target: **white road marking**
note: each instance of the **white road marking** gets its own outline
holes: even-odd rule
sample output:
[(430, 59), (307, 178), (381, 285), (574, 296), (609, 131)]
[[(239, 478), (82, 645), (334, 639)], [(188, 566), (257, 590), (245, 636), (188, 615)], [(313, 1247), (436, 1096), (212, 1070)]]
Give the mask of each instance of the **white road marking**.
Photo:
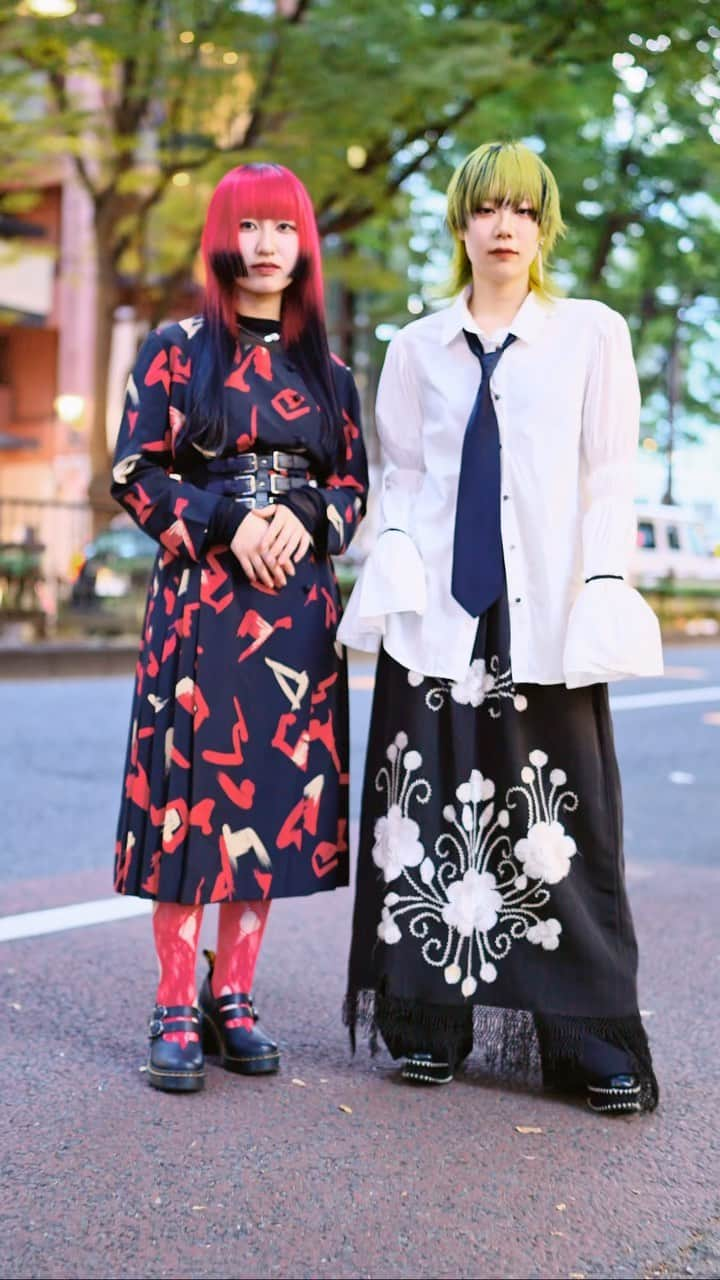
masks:
[(0, 942), (40, 936), (46, 934), (120, 920), (151, 913), (152, 904), (150, 900), (118, 895), (110, 898), (0, 917)]
[(611, 697), (611, 709), (615, 711), (696, 703), (720, 700), (720, 686), (708, 686), (697, 689), (687, 689), (660, 691), (641, 694), (617, 695)]

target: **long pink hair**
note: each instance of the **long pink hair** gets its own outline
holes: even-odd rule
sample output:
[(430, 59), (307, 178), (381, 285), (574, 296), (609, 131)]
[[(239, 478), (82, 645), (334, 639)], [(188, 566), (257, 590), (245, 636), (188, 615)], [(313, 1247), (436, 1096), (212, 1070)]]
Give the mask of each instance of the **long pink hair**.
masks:
[(292, 284), (284, 292), (281, 315), (282, 340), (288, 345), (297, 343), (308, 323), (324, 325), (324, 297), (319, 236), (311, 199), (304, 185), (292, 171), (280, 165), (267, 163), (251, 163), (231, 169), (219, 182), (209, 204), (201, 244), (206, 276), (205, 311), (211, 323), (221, 322), (233, 337), (237, 336), (235, 305), (236, 282), (246, 272), (238, 246), (238, 229), (241, 218), (291, 220), (296, 223), (299, 239), (299, 255)]

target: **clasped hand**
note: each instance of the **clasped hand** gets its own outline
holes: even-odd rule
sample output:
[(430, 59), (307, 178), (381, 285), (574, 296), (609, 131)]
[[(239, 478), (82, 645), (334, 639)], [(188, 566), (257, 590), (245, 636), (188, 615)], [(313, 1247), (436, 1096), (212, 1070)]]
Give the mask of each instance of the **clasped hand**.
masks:
[(311, 544), (311, 537), (300, 520), (289, 507), (279, 504), (274, 504), (263, 508), (252, 510), (243, 520), (233, 537), (230, 548), (248, 578), (269, 587), (282, 587), (286, 584), (288, 576), (295, 576), (295, 565), (307, 552)]

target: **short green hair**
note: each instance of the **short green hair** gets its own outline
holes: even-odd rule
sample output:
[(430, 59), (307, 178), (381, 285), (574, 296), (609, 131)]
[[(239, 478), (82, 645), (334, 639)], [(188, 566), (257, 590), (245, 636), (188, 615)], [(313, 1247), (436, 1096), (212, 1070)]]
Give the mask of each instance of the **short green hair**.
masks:
[[(472, 281), (472, 269), (460, 233), (464, 231), (472, 214), (485, 202), (516, 205), (527, 198), (536, 212), (542, 243), (543, 261), (548, 259), (555, 243), (565, 230), (561, 214), (558, 187), (552, 171), (537, 154), (520, 142), (489, 142), (481, 145), (472, 151), (453, 173), (447, 192), (447, 220), (454, 242), (452, 269), (452, 292), (456, 293)], [(535, 260), (530, 266), (529, 283), (532, 290), (541, 297), (549, 298), (558, 292), (545, 271), (541, 280)]]

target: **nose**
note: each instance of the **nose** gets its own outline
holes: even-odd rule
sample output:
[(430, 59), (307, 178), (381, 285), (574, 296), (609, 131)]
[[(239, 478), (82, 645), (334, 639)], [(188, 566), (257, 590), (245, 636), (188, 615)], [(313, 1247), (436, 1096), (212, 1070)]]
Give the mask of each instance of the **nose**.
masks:
[(257, 245), (257, 252), (262, 255), (268, 256), (272, 256), (275, 248), (274, 233), (274, 228), (272, 224), (264, 221), (260, 225), (258, 234)]
[(508, 205), (500, 205), (497, 210), (497, 217), (495, 231), (496, 235), (506, 238), (512, 235), (512, 208)]

